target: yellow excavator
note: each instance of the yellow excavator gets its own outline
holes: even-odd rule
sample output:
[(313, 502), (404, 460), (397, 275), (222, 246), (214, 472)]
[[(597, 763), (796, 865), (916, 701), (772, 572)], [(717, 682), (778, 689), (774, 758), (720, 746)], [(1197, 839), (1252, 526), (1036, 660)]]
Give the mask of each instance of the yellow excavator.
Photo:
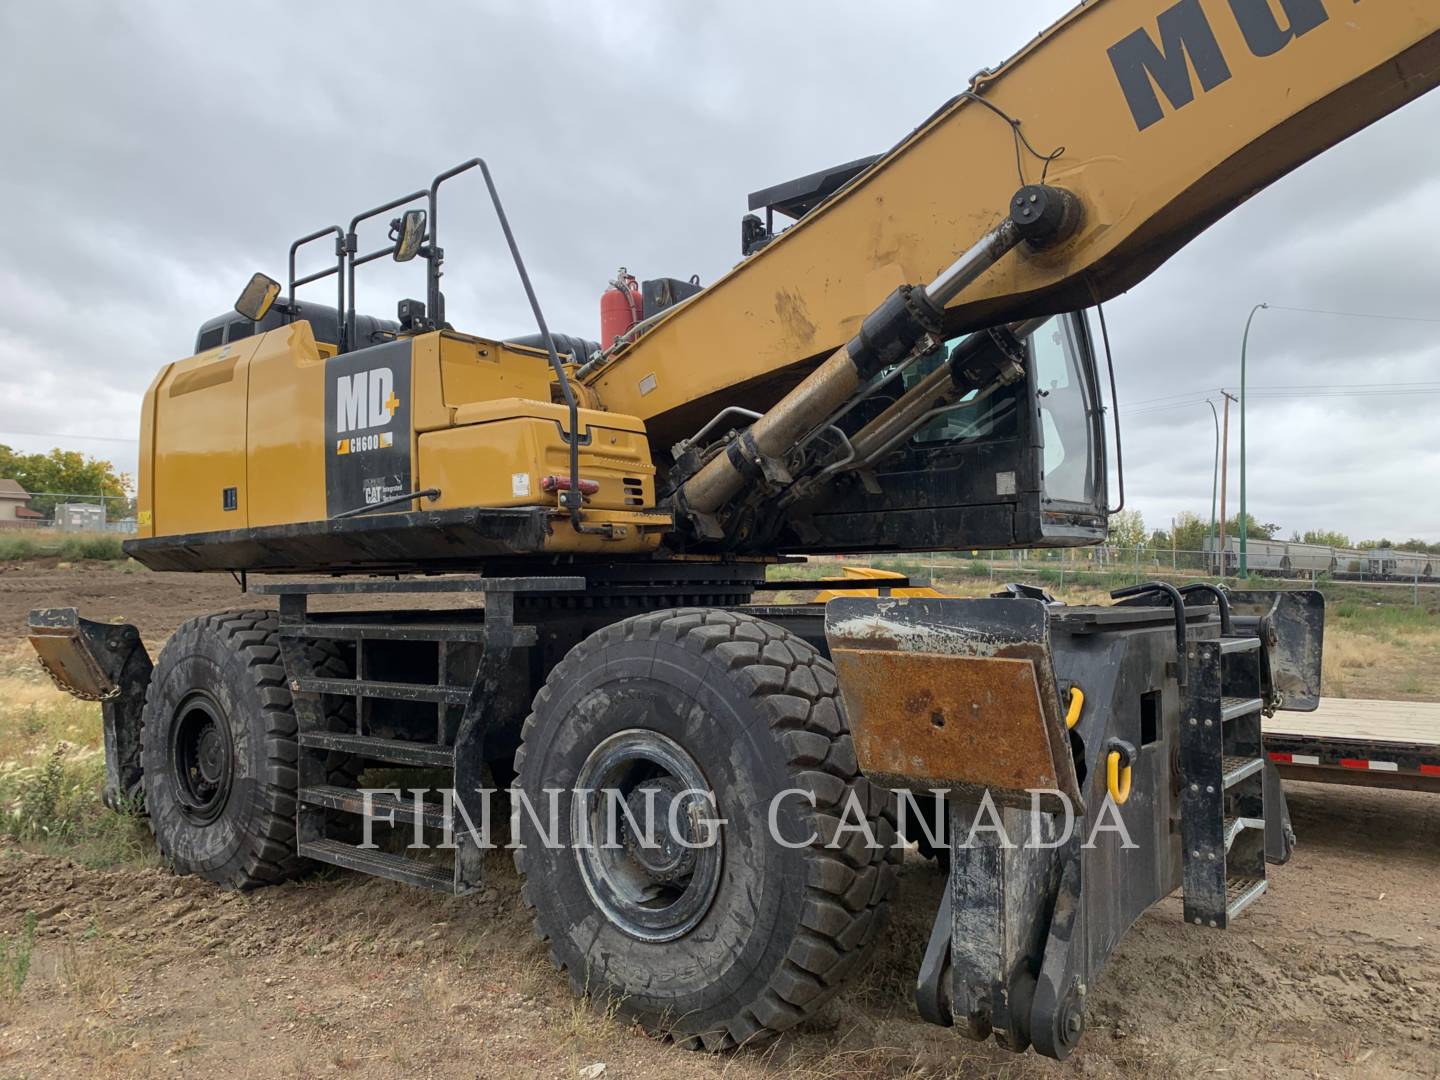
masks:
[[(862, 964), (884, 921), (907, 838), (948, 852), (948, 884), (918, 971), (917, 1005), (928, 1020), (1063, 1059), (1082, 1037), (1087, 994), (1130, 923), (1159, 899), (1182, 889), (1186, 922), (1221, 930), (1264, 892), (1293, 842), (1277, 777), (1260, 752), (1261, 714), (1316, 705), (1324, 612), (1317, 595), (1144, 583), (1103, 606), (1068, 606), (1023, 585), (983, 600), (917, 595), (858, 576), (805, 581), (828, 603), (768, 603), (767, 565), (806, 554), (1076, 546), (1105, 538), (1113, 441), (1090, 315), (1255, 192), (1440, 82), (1440, 7), (1431, 0), (1097, 0), (1077, 8), (951, 99), (887, 152), (754, 193), (743, 221), (741, 262), (716, 282), (619, 277), (608, 294), (602, 341), (550, 332), (486, 162), (470, 159), (416, 190), (295, 241), (286, 284), (256, 274), (231, 313), (201, 326), (193, 355), (162, 367), (143, 399), (136, 560), (154, 569), (227, 572), (266, 601), (187, 622), (152, 660), (134, 627), (88, 621), (69, 608), (33, 612), (30, 637), (58, 683), (104, 707), (109, 802), (142, 806), (172, 867), (241, 889), (286, 879), (322, 862), (460, 894), (484, 875), (490, 794), (508, 787), (517, 862), (537, 930), (572, 983), (687, 1045), (721, 1049), (773, 1036), (812, 1015)], [(537, 325), (526, 337), (461, 333), (445, 317), (439, 195), (453, 181), (481, 179)], [(356, 270), (384, 258), (424, 267), (424, 300), (401, 300), (394, 320), (355, 311)], [(372, 764), (446, 771), (447, 784), (413, 798), (362, 783)], [(334, 308), (295, 294), (333, 278)]]

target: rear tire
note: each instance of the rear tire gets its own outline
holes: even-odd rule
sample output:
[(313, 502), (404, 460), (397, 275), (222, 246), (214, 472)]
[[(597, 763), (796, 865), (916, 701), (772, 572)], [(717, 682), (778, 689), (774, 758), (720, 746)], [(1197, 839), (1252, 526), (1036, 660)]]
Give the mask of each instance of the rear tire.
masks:
[[(278, 642), (278, 620), (272, 611), (243, 611), (204, 616), (183, 624), (163, 648), (147, 691), (140, 741), (145, 804), (160, 852), (177, 873), (198, 875), (219, 884), (243, 890), (296, 877), (312, 864), (296, 855), (297, 725)], [(346, 677), (349, 665), (330, 643), (311, 645), (326, 675)], [(360, 762), (335, 754), (328, 767), (336, 782), (354, 781)], [(339, 704), (332, 719), (343, 724), (349, 704)]]
[[(574, 648), (552, 672), (535, 700), (517, 757), (518, 787), (547, 824), (546, 788), (558, 789), (559, 847), (541, 844), (536, 821), (521, 809), (517, 867), (526, 878), (522, 893), (556, 965), (569, 973), (572, 988), (612, 1002), (647, 1028), (695, 1047), (722, 1049), (769, 1038), (814, 1014), (863, 963), (884, 924), (899, 862), (892, 795), (860, 776), (830, 663), (802, 639), (749, 615), (713, 609), (686, 609), (642, 615), (602, 629)], [(677, 870), (624, 862), (627, 849), (600, 858), (573, 845), (586, 806), (569, 790), (596, 778), (596, 760), (610, 768), (628, 748), (649, 762), (664, 759), (670, 777), (640, 782), (679, 789), (698, 772), (716, 800), (713, 815), (724, 822), (716, 852), (699, 851)], [(777, 830), (793, 848), (773, 840), (768, 826), (771, 801), (792, 788), (812, 793), (815, 805), (794, 794), (777, 803)], [(852, 827), (862, 816), (876, 843), (853, 830), (836, 837), (847, 804)]]

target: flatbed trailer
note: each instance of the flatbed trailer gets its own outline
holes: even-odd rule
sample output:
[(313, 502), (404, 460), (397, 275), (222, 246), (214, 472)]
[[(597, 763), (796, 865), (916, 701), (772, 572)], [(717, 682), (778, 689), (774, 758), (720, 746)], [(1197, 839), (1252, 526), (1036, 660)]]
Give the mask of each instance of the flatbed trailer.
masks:
[(1263, 721), (1265, 751), (1284, 779), (1440, 792), (1440, 703), (1323, 698), (1317, 710), (1309, 713), (1279, 713)]

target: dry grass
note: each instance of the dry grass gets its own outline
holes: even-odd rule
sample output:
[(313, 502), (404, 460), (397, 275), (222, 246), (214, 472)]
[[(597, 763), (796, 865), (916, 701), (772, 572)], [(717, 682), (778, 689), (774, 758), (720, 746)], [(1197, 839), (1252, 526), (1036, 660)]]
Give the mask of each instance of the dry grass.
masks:
[(1389, 646), (1373, 639), (1341, 628), (1334, 628), (1328, 638), (1325, 659), (1329, 667), (1340, 672), (1350, 669), (1368, 669), (1376, 667), (1388, 658), (1392, 650)]
[(127, 988), (125, 977), (126, 965), (115, 953), (115, 946), (104, 940), (95, 940), (78, 946), (73, 940), (62, 944), (55, 974), (55, 987), (90, 1015), (111, 1016)]
[(75, 745), (97, 747), (102, 743), (99, 705), (79, 701), (59, 691), (41, 669), (27, 641), (13, 641), (0, 652), (0, 762), (45, 755), (54, 743), (62, 740)]
[(18, 642), (0, 656), (0, 834), (42, 850), (62, 851), (90, 865), (107, 865), (144, 859), (152, 850), (147, 831), (137, 817), (109, 812), (99, 800), (105, 777), (100, 705), (78, 700), (56, 689), (35, 661), (28, 643)]
[(1321, 692), (1326, 696), (1388, 700), (1440, 700), (1440, 615), (1412, 605), (1409, 596), (1401, 593), (1391, 601), (1345, 600), (1328, 606)]

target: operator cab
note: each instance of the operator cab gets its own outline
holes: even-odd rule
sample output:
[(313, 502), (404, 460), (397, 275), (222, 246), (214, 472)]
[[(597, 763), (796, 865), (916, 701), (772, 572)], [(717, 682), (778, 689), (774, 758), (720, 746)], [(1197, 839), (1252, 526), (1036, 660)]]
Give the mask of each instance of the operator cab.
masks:
[[(909, 439), (859, 468), (852, 462), (780, 543), (794, 552), (949, 549), (963, 536), (974, 549), (1067, 546), (1102, 542), (1106, 536), (1107, 493), (1104, 417), (1088, 320), (1083, 312), (1055, 316), (1025, 341), (1024, 379), (984, 395), (974, 392), (934, 413)], [(785, 230), (776, 219), (798, 222), (861, 177), (882, 155), (871, 155), (751, 193), (742, 223), (742, 252), (747, 258), (763, 249)], [(908, 366), (897, 379), (893, 368), (875, 376), (882, 388), (853, 409), (838, 427), (848, 438), (943, 365), (971, 338), (962, 335)]]
[[(974, 390), (959, 401), (939, 409), (904, 442), (864, 467), (845, 470), (782, 544), (786, 551), (820, 553), (829, 551), (954, 549), (962, 536), (965, 549), (1062, 547), (1096, 543), (1106, 538), (1107, 473), (1104, 418), (1091, 339), (1084, 312), (1052, 317), (1025, 341), (1024, 379), (984, 395)], [(895, 368), (879, 373), (877, 382), (892, 376), (885, 389), (857, 406), (840, 424), (847, 436), (853, 435), (951, 358), (970, 337), (962, 335), (912, 364), (895, 378)]]
[[(1034, 392), (1035, 425), (1043, 451), (1040, 464), (1044, 505), (1056, 513), (1070, 509), (1083, 513), (1097, 505), (1097, 496), (1103, 495), (1099, 474), (1104, 465), (1094, 421), (1100, 407), (1088, 358), (1088, 341), (1081, 339), (1085, 323), (1070, 316), (1051, 320), (1029, 337), (1029, 369)], [(1016, 385), (978, 402), (974, 393), (915, 433), (910, 442), (916, 448), (950, 448), (1018, 434), (1022, 387)], [(903, 378), (907, 390), (946, 359), (963, 339), (955, 339)]]

